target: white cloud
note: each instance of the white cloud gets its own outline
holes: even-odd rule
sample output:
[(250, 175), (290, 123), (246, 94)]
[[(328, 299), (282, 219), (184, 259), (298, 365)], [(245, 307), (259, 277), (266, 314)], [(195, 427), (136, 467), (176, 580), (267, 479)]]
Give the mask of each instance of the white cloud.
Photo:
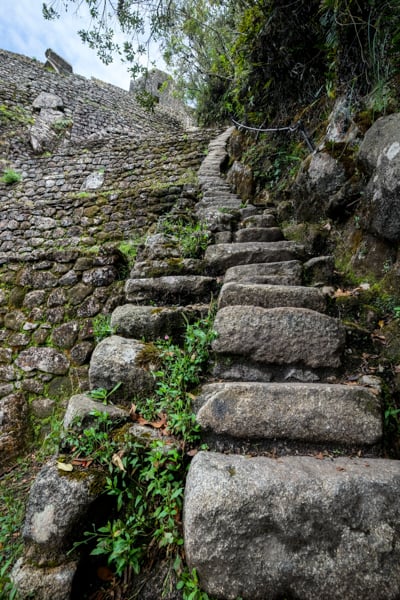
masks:
[[(75, 73), (82, 75), (89, 78), (92, 76), (128, 90), (130, 77), (127, 71), (127, 66), (117, 59), (109, 66), (104, 65), (97, 56), (95, 52), (83, 44), (78, 36), (77, 31), (86, 25), (85, 20), (71, 12), (62, 15), (59, 21), (47, 21), (42, 17), (41, 8), (42, 0), (1, 0), (0, 33), (0, 48), (32, 57), (44, 62), (46, 49), (51, 48), (71, 64)], [(157, 49), (153, 44), (151, 51), (160, 69), (166, 68)]]

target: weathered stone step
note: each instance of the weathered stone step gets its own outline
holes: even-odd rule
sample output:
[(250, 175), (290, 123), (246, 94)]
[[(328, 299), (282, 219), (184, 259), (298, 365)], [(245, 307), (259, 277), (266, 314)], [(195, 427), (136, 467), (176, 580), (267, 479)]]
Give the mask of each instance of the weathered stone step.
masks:
[(218, 337), (213, 343), (213, 350), (219, 354), (240, 356), (259, 363), (284, 365), (299, 364), (312, 368), (329, 367), (340, 367), (345, 340), (345, 330), (338, 320), (315, 311), (303, 308), (279, 308), (267, 309), (259, 307), (237, 306), (227, 306), (218, 311), (214, 324)]
[(210, 277), (191, 275), (184, 276), (165, 276), (157, 278), (153, 278), (127, 279), (125, 286), (125, 292), (128, 302), (148, 302), (150, 301), (161, 302), (165, 305), (172, 304), (189, 304), (196, 302), (209, 301), (212, 296), (217, 291), (217, 283), (215, 279)]
[(225, 272), (224, 283), (232, 282), (245, 283), (295, 285), (301, 285), (302, 281), (302, 262), (293, 260), (291, 261), (286, 261), (266, 263), (258, 263), (246, 265), (240, 265), (231, 267)]
[(277, 227), (270, 227), (266, 228), (256, 227), (247, 227), (249, 228), (239, 229), (234, 235), (234, 242), (242, 243), (251, 242), (273, 242), (282, 241), (284, 237), (281, 229)]
[(122, 336), (139, 340), (144, 339), (150, 341), (163, 337), (167, 335), (175, 340), (179, 339), (187, 323), (205, 317), (209, 309), (209, 305), (173, 306), (175, 307), (126, 304), (118, 307), (114, 310), (111, 316), (111, 326), (115, 333)]
[(208, 267), (208, 271), (213, 274), (222, 274), (230, 267), (240, 265), (255, 263), (264, 263), (295, 260), (300, 259), (304, 256), (304, 247), (296, 242), (286, 241), (279, 241), (277, 242), (255, 242), (209, 245), (206, 250), (205, 255), (205, 261)]
[(190, 569), (196, 568), (202, 589), (211, 596), (226, 600), (233, 600), (240, 597), (246, 600), (269, 600), (289, 597), (304, 600), (397, 600), (400, 593), (400, 461), (377, 459), (356, 459), (344, 458), (320, 460), (312, 457), (285, 457), (277, 459), (200, 452), (193, 458), (186, 483), (184, 517), (185, 554)]
[(273, 214), (267, 213), (269, 214), (255, 215), (248, 217), (242, 221), (239, 225), (240, 228), (255, 227), (273, 227), (277, 226), (276, 219)]
[(243, 305), (257, 306), (269, 309), (281, 307), (302, 307), (321, 312), (326, 311), (326, 299), (319, 289), (310, 287), (260, 284), (231, 282), (223, 285), (218, 300), (218, 307), (222, 308), (226, 306)]
[(382, 414), (380, 402), (376, 395), (366, 388), (359, 386), (333, 385), (325, 384), (232, 382), (205, 384), (195, 402), (197, 413), (197, 421), (204, 431), (220, 436), (228, 436), (234, 438), (266, 440), (288, 440), (315, 443), (317, 442), (360, 446), (377, 444), (382, 436)]

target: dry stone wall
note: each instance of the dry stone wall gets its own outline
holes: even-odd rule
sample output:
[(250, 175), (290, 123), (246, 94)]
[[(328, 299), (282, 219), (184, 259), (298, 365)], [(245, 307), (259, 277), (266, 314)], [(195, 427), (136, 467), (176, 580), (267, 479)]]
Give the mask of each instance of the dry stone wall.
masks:
[[(197, 191), (195, 174), (202, 159), (211, 132), (185, 131), (177, 121), (157, 108), (155, 113), (144, 112), (130, 93), (105, 83), (73, 75), (61, 75), (49, 71), (38, 61), (0, 50), (0, 175), (10, 169), (20, 175), (20, 181), (10, 184), (0, 183), (0, 472), (9, 469), (29, 438), (31, 418), (44, 419), (72, 392), (87, 388), (88, 365), (94, 346), (93, 318), (101, 314), (106, 315), (126, 300), (122, 283), (128, 271), (126, 259), (118, 249), (120, 243), (144, 234), (178, 202), (195, 203)], [(43, 119), (43, 111), (58, 111), (55, 121)], [(46, 151), (38, 151), (37, 136), (41, 137)]]

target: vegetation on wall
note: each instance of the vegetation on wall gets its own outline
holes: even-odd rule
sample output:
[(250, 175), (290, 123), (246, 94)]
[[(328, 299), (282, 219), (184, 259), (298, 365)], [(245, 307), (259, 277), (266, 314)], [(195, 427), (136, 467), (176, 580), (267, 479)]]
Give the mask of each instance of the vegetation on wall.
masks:
[[(231, 0), (192, 0), (186, 1), (120, 0), (116, 6), (109, 0), (86, 0), (82, 3), (75, 0), (53, 0), (43, 5), (45, 18), (60, 18), (61, 11), (84, 5), (90, 12), (91, 24), (79, 32), (82, 40), (95, 50), (106, 64), (119, 53), (130, 66), (133, 76), (143, 71), (138, 62), (141, 54), (146, 53), (152, 39), (158, 40), (168, 64), (174, 68), (187, 96), (196, 104), (200, 121), (207, 123), (223, 120), (233, 113), (250, 121), (289, 119), (299, 107), (313, 102), (322, 95), (332, 96), (350, 90), (354, 98), (367, 97), (384, 109), (398, 73), (400, 29), (400, 0), (308, 0), (251, 0), (247, 2)], [(117, 43), (117, 33), (122, 32), (126, 38), (122, 44)]]

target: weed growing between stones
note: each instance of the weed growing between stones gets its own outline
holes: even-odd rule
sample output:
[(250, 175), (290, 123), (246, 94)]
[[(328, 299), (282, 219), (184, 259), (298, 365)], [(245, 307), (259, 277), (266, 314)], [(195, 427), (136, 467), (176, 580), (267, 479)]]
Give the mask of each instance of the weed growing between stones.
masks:
[(110, 324), (111, 319), (110, 315), (104, 315), (100, 314), (95, 317), (92, 322), (93, 330), (93, 336), (97, 344), (98, 343), (107, 337), (115, 333), (114, 329)]
[(17, 172), (11, 169), (6, 169), (3, 175), (0, 179), (1, 182), (6, 184), (7, 185), (12, 185), (12, 184), (20, 182), (22, 178), (21, 174), (17, 173)]
[(95, 412), (90, 425), (83, 430), (74, 424), (63, 438), (64, 461), (79, 459), (108, 469), (104, 492), (115, 499), (115, 511), (111, 518), (101, 526), (85, 532), (83, 539), (76, 543), (71, 552), (85, 544), (93, 556), (105, 556), (109, 566), (121, 580), (130, 580), (132, 574), (138, 575), (144, 566), (155, 560), (166, 559), (173, 564), (174, 578), (184, 600), (208, 600), (208, 596), (200, 590), (196, 572), (190, 573), (184, 565), (181, 514), (183, 503), (184, 484), (190, 457), (199, 441), (199, 432), (191, 406), (193, 396), (191, 392), (200, 382), (208, 364), (210, 345), (215, 336), (212, 326), (213, 316), (210, 311), (209, 316), (192, 324), (187, 323), (183, 346), (174, 345), (168, 337), (155, 342), (160, 358), (160, 366), (155, 375), (157, 381), (154, 397), (132, 406), (131, 414), (136, 423), (149, 425), (162, 435), (155, 438), (149, 434), (143, 437), (132, 432), (129, 427), (117, 425), (107, 413)]
[(209, 242), (209, 233), (201, 222), (194, 222), (190, 221), (186, 222), (181, 219), (176, 220), (172, 220), (165, 218), (158, 223), (158, 231), (177, 240), (177, 244), (181, 255), (185, 258), (198, 258), (202, 256)]

